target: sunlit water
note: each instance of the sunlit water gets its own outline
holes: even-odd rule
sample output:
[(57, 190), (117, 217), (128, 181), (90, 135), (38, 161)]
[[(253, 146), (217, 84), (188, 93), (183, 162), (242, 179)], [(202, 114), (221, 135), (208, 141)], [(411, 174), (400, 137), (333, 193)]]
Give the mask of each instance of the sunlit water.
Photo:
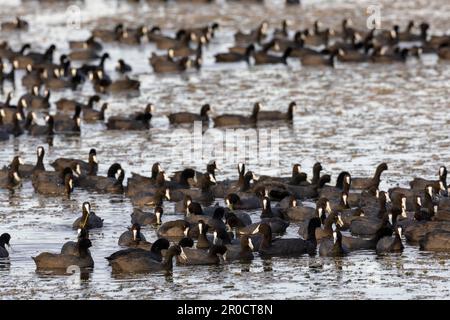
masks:
[[(35, 162), (35, 148), (42, 144), (46, 149), (46, 164), (61, 156), (85, 158), (91, 147), (97, 148), (101, 175), (114, 162), (120, 162), (128, 174), (132, 171), (149, 175), (152, 163), (158, 160), (169, 173), (189, 164), (200, 170), (215, 155), (183, 160), (174, 156), (174, 147), (184, 146), (186, 157), (191, 137), (170, 127), (166, 115), (176, 110), (198, 111), (202, 103), (211, 103), (215, 114), (227, 112), (250, 113), (254, 102), (261, 101), (266, 109), (286, 110), (291, 99), (297, 101), (299, 109), (291, 126), (283, 124), (264, 128), (279, 129), (279, 155), (261, 152), (260, 157), (248, 159), (251, 170), (264, 174), (289, 175), (293, 163), (299, 162), (310, 175), (313, 162), (320, 161), (333, 179), (344, 168), (355, 176), (372, 175), (377, 164), (385, 160), (390, 168), (383, 176), (382, 189), (399, 184), (404, 187), (413, 176), (435, 177), (439, 166), (450, 161), (449, 119), (450, 65), (431, 56), (408, 60), (408, 64), (380, 65), (363, 64), (349, 65), (337, 64), (335, 69), (305, 68), (292, 58), (287, 66), (248, 67), (244, 64), (220, 65), (214, 63), (213, 55), (233, 44), (233, 31), (252, 28), (265, 19), (277, 28), (284, 17), (294, 21), (293, 30), (310, 25), (318, 18), (326, 25), (339, 28), (343, 16), (352, 17), (356, 26), (364, 28), (366, 8), (372, 1), (303, 1), (303, 7), (285, 8), (282, 1), (270, 2), (265, 5), (246, 5), (221, 3), (208, 5), (155, 4), (138, 7), (121, 1), (90, 1), (86, 4), (80, 3), (82, 21), (81, 30), (67, 29), (66, 4), (49, 7), (30, 0), (20, 7), (20, 1), (7, 1), (0, 6), (1, 21), (20, 15), (31, 23), (30, 32), (15, 35), (1, 32), (0, 39), (9, 41), (15, 49), (25, 42), (31, 42), (33, 50), (43, 50), (52, 42), (58, 46), (56, 57), (68, 51), (67, 41), (87, 38), (89, 28), (102, 24), (111, 27), (120, 20), (134, 26), (144, 23), (172, 31), (185, 26), (200, 25), (217, 21), (221, 27), (212, 43), (205, 50), (204, 65), (200, 72), (189, 72), (183, 75), (157, 76), (152, 71), (147, 59), (155, 48), (148, 43), (134, 48), (115, 45), (104, 46), (113, 59), (107, 62), (107, 69), (113, 75), (114, 62), (122, 57), (133, 66), (133, 75), (142, 82), (139, 97), (119, 96), (102, 96), (110, 105), (107, 115), (130, 113), (141, 109), (150, 101), (157, 106), (149, 132), (107, 132), (102, 124), (83, 124), (81, 138), (56, 136), (50, 148), (44, 140), (25, 135), (0, 144), (0, 164), (6, 164), (18, 153), (29, 163)], [(70, 200), (40, 196), (34, 193), (30, 181), (13, 193), (0, 189), (0, 231), (12, 234), (10, 263), (0, 268), (0, 297), (4, 299), (34, 298), (95, 299), (115, 298), (150, 299), (244, 298), (249, 299), (299, 299), (392, 298), (396, 299), (445, 298), (449, 296), (448, 255), (423, 252), (407, 244), (403, 254), (380, 258), (372, 252), (358, 252), (339, 260), (316, 257), (280, 258), (264, 261), (257, 257), (251, 264), (232, 264), (209, 267), (174, 267), (172, 276), (154, 275), (114, 278), (104, 258), (118, 249), (117, 239), (130, 223), (131, 203), (126, 197), (97, 195), (77, 189)], [(76, 277), (37, 275), (32, 257), (43, 251), (58, 252), (64, 242), (77, 238), (70, 225), (80, 214), (80, 204), (90, 200), (96, 213), (106, 220), (103, 229), (90, 231), (95, 268), (87, 280), (77, 281)], [(398, 22), (403, 28), (409, 19), (430, 21), (434, 33), (448, 33), (450, 4), (445, 0), (425, 1), (418, 0), (401, 2), (381, 1), (383, 28)], [(217, 179), (236, 177), (236, 159), (228, 158), (218, 164), (222, 169)], [(52, 93), (52, 102), (63, 96), (85, 99), (94, 92), (89, 84), (75, 92)], [(164, 221), (182, 217), (174, 214), (173, 203), (165, 203)], [(143, 231), (148, 240), (155, 241), (156, 230), (146, 227)], [(292, 223), (285, 237), (297, 237), (298, 225)], [(204, 147), (209, 150), (216, 145), (204, 137)], [(19, 84), (13, 103), (24, 92)], [(259, 218), (259, 212), (251, 212), (254, 222)]]

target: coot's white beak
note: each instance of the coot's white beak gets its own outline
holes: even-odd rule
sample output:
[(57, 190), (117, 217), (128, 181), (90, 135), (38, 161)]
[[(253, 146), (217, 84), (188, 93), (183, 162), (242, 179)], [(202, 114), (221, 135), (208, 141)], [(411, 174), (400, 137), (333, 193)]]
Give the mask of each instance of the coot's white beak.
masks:
[(267, 208), (267, 199), (263, 199), (263, 209), (266, 210)]
[(137, 235), (137, 231), (135, 228), (133, 231), (133, 240), (136, 241)]
[(420, 206), (422, 206), (421, 198), (419, 197), (416, 198), (416, 203)]
[(18, 182), (22, 180), (21, 179), (17, 172), (14, 172), (13, 175), (14, 181)]
[(169, 189), (166, 189), (165, 195), (168, 201), (169, 200), (170, 202), (171, 199)]
[(115, 175), (116, 180), (118, 180), (121, 174), (122, 170), (120, 169), (118, 169)]
[(98, 161), (96, 155), (93, 155), (93, 161), (94, 163), (98, 163)]
[(189, 228), (188, 226), (184, 231), (185, 232), (183, 232), (185, 237), (187, 237), (188, 236)]
[(391, 199), (388, 193), (384, 193), (386, 194), (386, 202), (391, 203)]
[(337, 222), (341, 228), (342, 227), (344, 226), (344, 223), (342, 219), (340, 213), (337, 217)]
[(337, 233), (335, 230), (333, 233), (333, 243), (335, 244), (337, 241)]
[(218, 239), (217, 235), (217, 231), (214, 231), (213, 236), (213, 244), (217, 244)]
[(249, 248), (253, 251), (254, 250), (254, 246), (251, 239), (249, 237), (248, 239), (248, 244)]
[(78, 175), (76, 175), (77, 177), (81, 175), (81, 168), (79, 164), (77, 164), (75, 169), (75, 173)]
[(18, 159), (18, 161), (20, 165), (24, 165), (24, 162), (20, 156)]
[(200, 222), (198, 225), (199, 229), (199, 233), (202, 234), (203, 234), (203, 226)]
[(322, 214), (323, 209), (321, 208), (319, 208), (318, 211), (318, 216), (319, 218), (323, 215)]
[(331, 209), (329, 201), (327, 201), (326, 206), (326, 211), (330, 214), (331, 213)]
[(348, 205), (347, 200), (347, 195), (345, 194), (342, 196), (344, 205)]
[(252, 232), (252, 234), (256, 234), (259, 233), (260, 225), (261, 224), (259, 224), (256, 229)]
[(188, 258), (187, 257), (182, 247), (181, 248), (181, 252), (180, 256), (183, 260), (187, 261)]

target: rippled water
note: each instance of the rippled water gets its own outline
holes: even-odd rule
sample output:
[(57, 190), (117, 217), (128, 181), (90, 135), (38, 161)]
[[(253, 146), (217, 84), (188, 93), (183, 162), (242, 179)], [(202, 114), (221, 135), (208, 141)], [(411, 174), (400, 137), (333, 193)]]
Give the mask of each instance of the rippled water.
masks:
[[(56, 56), (68, 51), (67, 40), (87, 38), (89, 28), (102, 24), (112, 26), (123, 19), (128, 25), (159, 25), (169, 30), (216, 21), (222, 26), (212, 44), (205, 50), (204, 65), (200, 72), (189, 72), (184, 75), (158, 76), (153, 73), (147, 59), (155, 48), (147, 43), (136, 48), (114, 45), (105, 45), (115, 62), (121, 56), (133, 66), (133, 75), (141, 81), (141, 96), (103, 96), (111, 104), (107, 115), (130, 113), (142, 109), (147, 102), (153, 102), (157, 107), (150, 131), (137, 133), (107, 132), (102, 124), (83, 124), (81, 137), (56, 136), (51, 147), (43, 140), (25, 135), (0, 144), (0, 164), (7, 164), (13, 156), (20, 153), (28, 163), (35, 162), (35, 147), (43, 144), (46, 149), (46, 164), (59, 157), (85, 157), (92, 146), (97, 149), (102, 175), (112, 162), (120, 162), (128, 174), (132, 171), (149, 175), (151, 164), (158, 160), (167, 171), (179, 170), (184, 164), (171, 153), (175, 146), (188, 145), (190, 137), (169, 127), (166, 115), (176, 110), (197, 111), (203, 103), (210, 103), (217, 115), (226, 112), (250, 113), (254, 102), (261, 101), (266, 108), (285, 110), (292, 99), (300, 106), (292, 126), (276, 125), (280, 136), (279, 167), (267, 165), (275, 156), (265, 155), (259, 159), (248, 159), (251, 169), (259, 173), (288, 176), (292, 164), (299, 161), (309, 173), (314, 162), (320, 161), (332, 177), (345, 168), (355, 176), (372, 174), (376, 165), (383, 161), (389, 163), (389, 171), (384, 174), (383, 189), (399, 184), (403, 187), (414, 176), (434, 177), (440, 164), (448, 164), (450, 159), (449, 118), (450, 70), (448, 63), (440, 62), (433, 56), (423, 56), (420, 60), (409, 59), (408, 63), (382, 66), (369, 64), (347, 65), (337, 64), (335, 69), (305, 68), (291, 58), (288, 66), (265, 66), (248, 68), (245, 64), (215, 65), (212, 57), (232, 44), (234, 31), (238, 28), (246, 30), (267, 19), (274, 28), (286, 17), (294, 22), (293, 28), (305, 27), (318, 18), (326, 24), (338, 28), (343, 17), (350, 16), (359, 28), (365, 25), (364, 11), (371, 1), (304, 1), (300, 8), (284, 8), (282, 1), (271, 1), (264, 5), (248, 5), (220, 3), (208, 5), (167, 4), (138, 7), (121, 1), (97, 1), (77, 2), (82, 10), (82, 30), (67, 30), (65, 17), (66, 3), (49, 7), (33, 1), (7, 1), (0, 7), (1, 21), (20, 15), (30, 22), (31, 31), (17, 35), (0, 33), (0, 40), (8, 40), (15, 48), (28, 41), (34, 49), (43, 49), (54, 42), (58, 49)], [(20, 189), (12, 192), (0, 189), (0, 231), (12, 234), (10, 265), (0, 266), (0, 299), (34, 298), (81, 298), (184, 299), (197, 298), (296, 299), (392, 298), (397, 299), (445, 298), (449, 296), (448, 275), (448, 255), (423, 252), (407, 244), (403, 254), (379, 258), (372, 252), (356, 252), (342, 259), (309, 258), (255, 260), (250, 264), (233, 264), (210, 267), (175, 267), (171, 276), (153, 274), (131, 278), (113, 278), (104, 257), (119, 249), (117, 242), (119, 236), (130, 223), (131, 203), (126, 197), (97, 195), (77, 189), (70, 201), (34, 194), (30, 181)], [(87, 200), (92, 203), (94, 211), (105, 220), (104, 229), (91, 231), (95, 269), (88, 279), (77, 281), (73, 277), (38, 275), (31, 257), (43, 251), (58, 251), (63, 243), (76, 237), (70, 225), (80, 214), (81, 203)], [(434, 33), (448, 32), (450, 4), (446, 0), (382, 2), (383, 28), (398, 22), (403, 27), (409, 19), (430, 21)], [(52, 102), (63, 96), (87, 97), (93, 93), (89, 84), (76, 92), (52, 93)], [(236, 176), (235, 161), (218, 163), (223, 169), (217, 177), (222, 179)], [(173, 203), (165, 204), (165, 220), (181, 218), (173, 213)], [(146, 227), (143, 232), (150, 241), (156, 240), (156, 231)], [(298, 226), (292, 222), (285, 237), (296, 237)], [(190, 162), (195, 168), (202, 169), (209, 158)], [(14, 102), (24, 92), (19, 85)], [(106, 69), (112, 72), (115, 64), (109, 61)], [(211, 148), (210, 140), (204, 138), (205, 148)], [(259, 212), (252, 212), (253, 221), (259, 218)]]

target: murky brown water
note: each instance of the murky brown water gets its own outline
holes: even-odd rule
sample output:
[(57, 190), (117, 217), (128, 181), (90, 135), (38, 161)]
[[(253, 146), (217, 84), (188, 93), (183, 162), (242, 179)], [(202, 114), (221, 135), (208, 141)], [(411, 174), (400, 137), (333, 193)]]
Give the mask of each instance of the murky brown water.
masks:
[[(385, 189), (398, 184), (403, 186), (414, 176), (434, 177), (440, 164), (450, 164), (449, 113), (450, 65), (428, 55), (403, 65), (337, 65), (334, 70), (301, 67), (299, 63), (291, 59), (288, 66), (266, 66), (249, 68), (245, 65), (215, 65), (212, 56), (232, 45), (235, 28), (249, 29), (267, 18), (273, 28), (287, 17), (295, 23), (293, 28), (304, 27), (319, 18), (327, 25), (339, 27), (343, 16), (350, 16), (359, 28), (365, 25), (364, 10), (373, 1), (305, 1), (301, 8), (284, 8), (281, 0), (264, 5), (216, 4), (207, 5), (169, 4), (138, 7), (117, 1), (94, 1), (81, 4), (83, 23), (81, 30), (66, 30), (65, 6), (61, 4), (50, 8), (29, 0), (25, 6), (9, 0), (0, 7), (1, 20), (20, 14), (31, 23), (31, 31), (15, 36), (1, 34), (0, 39), (7, 39), (14, 46), (29, 41), (34, 49), (43, 49), (53, 42), (58, 46), (57, 56), (67, 51), (67, 40), (87, 38), (89, 29), (100, 23), (115, 24), (119, 16), (131, 25), (144, 23), (170, 29), (218, 21), (222, 27), (213, 42), (205, 51), (204, 66), (200, 72), (190, 72), (182, 76), (155, 76), (147, 60), (154, 47), (148, 43), (136, 48), (113, 45), (105, 46), (115, 62), (121, 56), (131, 64), (141, 83), (141, 93), (139, 97), (107, 96), (101, 98), (110, 103), (109, 115), (134, 112), (152, 101), (157, 107), (150, 131), (137, 133), (106, 132), (102, 124), (83, 124), (81, 138), (56, 136), (52, 148), (43, 140), (25, 135), (0, 144), (0, 163), (6, 165), (15, 154), (23, 155), (27, 163), (34, 162), (36, 146), (44, 145), (46, 149), (46, 164), (59, 157), (84, 157), (93, 146), (97, 149), (102, 175), (112, 162), (120, 162), (127, 172), (149, 173), (151, 164), (158, 160), (168, 172), (180, 169), (182, 162), (172, 157), (171, 148), (189, 142), (184, 134), (173, 132), (165, 115), (179, 109), (195, 111), (204, 103), (209, 102), (217, 115), (226, 112), (250, 112), (253, 102), (260, 101), (268, 108), (284, 110), (292, 99), (300, 106), (292, 126), (280, 125), (280, 167), (267, 166), (270, 157), (261, 160), (249, 159), (251, 169), (261, 173), (289, 175), (293, 162), (300, 162), (309, 173), (313, 163), (320, 160), (326, 171), (334, 176), (344, 168), (354, 175), (371, 175), (378, 162), (385, 161), (390, 165), (381, 187)], [(0, 189), (0, 231), (12, 233), (11, 265), (0, 268), (0, 299), (34, 298), (73, 298), (192, 299), (201, 298), (296, 299), (392, 298), (396, 299), (449, 298), (449, 255), (419, 252), (417, 248), (407, 245), (402, 255), (379, 258), (372, 252), (358, 252), (340, 260), (318, 258), (255, 260), (249, 265), (233, 264), (214, 267), (174, 267), (173, 276), (150, 275), (121, 279), (114, 279), (104, 257), (119, 249), (117, 239), (130, 223), (131, 203), (126, 197), (96, 195), (77, 189), (70, 201), (36, 195), (30, 182), (12, 194)], [(37, 276), (31, 256), (43, 251), (58, 251), (64, 242), (77, 236), (70, 226), (79, 214), (81, 202), (90, 201), (98, 215), (105, 219), (104, 229), (91, 231), (95, 268), (89, 279), (78, 282), (65, 276)], [(434, 33), (448, 32), (450, 4), (447, 0), (417, 1), (382, 1), (383, 26), (389, 27), (396, 21), (403, 27), (409, 19), (430, 21)], [(63, 96), (87, 97), (94, 92), (89, 84), (74, 93), (53, 93), (52, 102)], [(218, 164), (222, 167), (219, 179), (235, 176), (236, 160)], [(173, 203), (165, 206), (165, 220), (180, 218), (173, 214)], [(143, 234), (152, 241), (156, 239), (156, 231), (146, 227)], [(290, 224), (286, 237), (296, 237), (298, 225)], [(209, 158), (192, 164), (201, 170)], [(115, 64), (109, 61), (106, 69), (112, 72)], [(16, 99), (24, 92), (19, 88)]]

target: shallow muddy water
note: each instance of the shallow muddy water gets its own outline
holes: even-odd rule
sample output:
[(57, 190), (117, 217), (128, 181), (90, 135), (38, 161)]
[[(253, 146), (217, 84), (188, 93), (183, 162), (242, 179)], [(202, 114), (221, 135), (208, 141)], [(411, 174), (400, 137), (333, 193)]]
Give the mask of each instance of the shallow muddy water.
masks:
[[(260, 150), (259, 156), (246, 159), (250, 169), (262, 174), (290, 175), (292, 163), (300, 162), (309, 175), (314, 162), (319, 161), (334, 180), (341, 170), (349, 170), (353, 176), (372, 175), (377, 164), (386, 161), (390, 169), (383, 174), (382, 190), (396, 185), (405, 186), (413, 176), (435, 177), (440, 164), (450, 164), (450, 99), (450, 64), (426, 55), (418, 59), (410, 58), (406, 64), (381, 65), (363, 64), (337, 64), (335, 69), (305, 68), (292, 58), (288, 62), (289, 66), (248, 67), (244, 64), (217, 65), (212, 56), (232, 45), (234, 32), (239, 28), (249, 30), (266, 18), (272, 27), (278, 27), (283, 17), (294, 21), (293, 29), (310, 25), (316, 18), (337, 29), (344, 16), (352, 17), (356, 27), (365, 27), (365, 8), (374, 1), (304, 1), (300, 8), (284, 8), (283, 1), (271, 1), (264, 5), (248, 5), (220, 3), (207, 5), (174, 4), (138, 6), (119, 1), (98, 1), (76, 2), (81, 9), (82, 24), (79, 30), (67, 29), (66, 4), (39, 5), (36, 1), (2, 1), (0, 16), (2, 21), (20, 15), (30, 22), (30, 31), (19, 35), (0, 33), (0, 40), (8, 40), (15, 48), (28, 41), (34, 49), (44, 49), (51, 43), (58, 45), (55, 57), (68, 52), (67, 40), (81, 40), (88, 36), (88, 30), (98, 25), (112, 26), (120, 20), (133, 27), (141, 24), (160, 25), (164, 31), (216, 21), (222, 26), (204, 53), (204, 64), (200, 72), (189, 72), (183, 75), (156, 76), (147, 60), (154, 48), (150, 43), (135, 47), (104, 45), (112, 57), (105, 66), (112, 75), (116, 59), (123, 58), (133, 66), (132, 76), (141, 80), (140, 96), (134, 97), (125, 95), (101, 96), (111, 104), (106, 115), (133, 113), (152, 101), (156, 107), (149, 132), (107, 132), (102, 124), (83, 124), (81, 137), (55, 136), (52, 147), (45, 140), (25, 135), (0, 144), (0, 166), (6, 165), (16, 153), (22, 155), (27, 163), (34, 163), (36, 146), (43, 145), (46, 150), (45, 166), (58, 157), (86, 158), (90, 148), (96, 148), (102, 175), (113, 162), (120, 162), (129, 176), (131, 171), (149, 175), (152, 164), (158, 160), (166, 171), (172, 172), (188, 164), (200, 170), (214, 156), (222, 170), (217, 176), (218, 180), (237, 177), (236, 162), (232, 150), (226, 149), (230, 157), (221, 162), (217, 155), (180, 159), (174, 156), (173, 150), (188, 150), (191, 136), (170, 127), (166, 115), (176, 110), (197, 111), (203, 103), (210, 103), (215, 114), (229, 112), (250, 113), (254, 102), (261, 101), (265, 108), (284, 110), (293, 99), (299, 107), (292, 125), (261, 125), (259, 133), (269, 129), (279, 140), (279, 151)], [(414, 246), (407, 245), (402, 254), (379, 258), (372, 252), (358, 252), (341, 259), (310, 257), (262, 260), (258, 257), (250, 264), (232, 264), (210, 267), (175, 267), (171, 276), (157, 274), (120, 278), (113, 277), (104, 257), (120, 249), (117, 244), (118, 236), (130, 225), (131, 203), (127, 197), (94, 194), (77, 189), (69, 201), (35, 194), (29, 181), (16, 191), (0, 190), (0, 231), (12, 234), (10, 264), (0, 264), (0, 299), (110, 299), (368, 299), (400, 299), (449, 298), (449, 255), (421, 252)], [(36, 274), (32, 257), (43, 251), (58, 252), (64, 242), (77, 238), (70, 225), (80, 214), (81, 203), (90, 201), (95, 212), (105, 220), (104, 229), (90, 231), (95, 268), (87, 280), (73, 277)], [(447, 0), (381, 1), (383, 28), (398, 22), (403, 28), (409, 19), (430, 21), (433, 33), (450, 32), (450, 4)], [(82, 101), (94, 93), (92, 87), (87, 83), (78, 91), (52, 92), (52, 102), (64, 97), (79, 97)], [(181, 218), (174, 214), (173, 203), (165, 203), (163, 221)], [(211, 138), (203, 137), (204, 151), (218, 148)], [(156, 240), (155, 229), (147, 227), (142, 230), (148, 240)], [(298, 225), (292, 222), (285, 237), (297, 237)], [(24, 93), (19, 84), (13, 102)], [(207, 133), (217, 137), (223, 131), (211, 130)], [(253, 221), (259, 219), (259, 212), (252, 212)]]

